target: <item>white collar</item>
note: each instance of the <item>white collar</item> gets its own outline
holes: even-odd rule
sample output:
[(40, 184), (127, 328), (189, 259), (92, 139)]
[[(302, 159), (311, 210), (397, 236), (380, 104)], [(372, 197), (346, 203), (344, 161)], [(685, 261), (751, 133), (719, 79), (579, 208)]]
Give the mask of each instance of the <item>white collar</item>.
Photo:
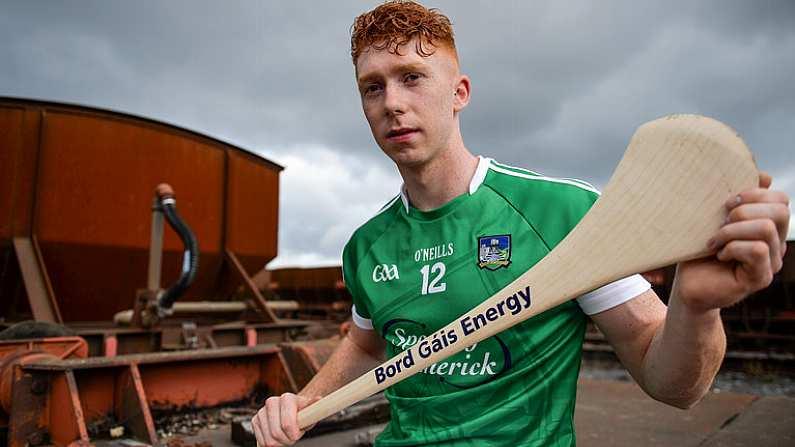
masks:
[[(492, 159), (478, 155), (478, 164), (475, 172), (470, 182), (468, 190), (469, 196), (475, 193), (483, 182), (488, 172), (488, 169)], [(402, 183), (400, 190), (400, 196), (406, 212), (408, 215), (410, 207), (409, 200), (405, 183)]]

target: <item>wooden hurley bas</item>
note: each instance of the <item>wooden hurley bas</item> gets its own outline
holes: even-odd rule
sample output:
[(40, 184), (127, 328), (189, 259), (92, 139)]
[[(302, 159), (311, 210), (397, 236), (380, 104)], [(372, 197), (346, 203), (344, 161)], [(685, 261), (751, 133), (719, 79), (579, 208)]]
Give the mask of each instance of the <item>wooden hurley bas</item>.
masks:
[[(513, 282), (440, 330), (439, 335), (446, 338), (447, 346), (434, 352), (422, 344), (417, 344), (298, 413), (298, 424), (303, 428), (392, 385), (470, 346), (544, 311), (606, 284), (629, 275), (708, 255), (707, 242), (721, 226), (726, 216), (724, 204), (730, 195), (758, 186), (758, 173), (751, 152), (734, 130), (716, 120), (696, 115), (673, 115), (646, 123), (636, 131), (622, 159), (601, 196), (577, 226), (545, 257)], [(468, 323), (477, 315), (487, 316), (488, 324), (476, 328)], [(509, 300), (522, 309), (514, 313), (497, 311)]]

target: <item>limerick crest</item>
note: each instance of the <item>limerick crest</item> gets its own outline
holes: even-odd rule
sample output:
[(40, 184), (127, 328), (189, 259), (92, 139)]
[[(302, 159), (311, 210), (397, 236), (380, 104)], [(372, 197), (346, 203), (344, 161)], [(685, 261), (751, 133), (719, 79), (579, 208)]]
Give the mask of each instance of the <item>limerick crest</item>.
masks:
[(506, 267), (510, 265), (511, 245), (511, 235), (496, 235), (494, 236), (484, 236), (478, 238), (478, 265), (481, 269), (486, 268), (490, 270), (496, 270), (502, 267)]

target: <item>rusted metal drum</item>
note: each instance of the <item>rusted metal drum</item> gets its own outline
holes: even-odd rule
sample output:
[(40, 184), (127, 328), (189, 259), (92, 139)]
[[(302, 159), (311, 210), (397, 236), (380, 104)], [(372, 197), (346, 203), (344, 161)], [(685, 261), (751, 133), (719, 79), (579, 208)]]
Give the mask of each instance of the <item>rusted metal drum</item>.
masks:
[[(111, 321), (115, 313), (133, 306), (136, 290), (146, 287), (153, 187), (163, 182), (173, 185), (181, 214), (196, 234), (200, 249), (200, 268), (195, 281), (182, 300), (213, 300), (227, 295), (240, 280), (223, 262), (226, 249), (234, 253), (248, 272), (255, 273), (276, 256), (279, 176), (282, 167), (244, 149), (195, 132), (140, 117), (85, 107), (0, 97), (0, 272), (0, 319), (11, 321), (31, 317), (58, 322)], [(183, 247), (178, 237), (169, 228), (164, 235), (163, 285), (174, 281), (180, 274)]]
[[(59, 337), (36, 340), (6, 340), (0, 341), (0, 417), (3, 413), (7, 415), (11, 413), (12, 403), (12, 384), (14, 380), (15, 367), (41, 361), (55, 360), (71, 358), (87, 358), (88, 348), (86, 341), (79, 337), (73, 336), (71, 337)], [(46, 383), (41, 383), (40, 386), (46, 386)]]

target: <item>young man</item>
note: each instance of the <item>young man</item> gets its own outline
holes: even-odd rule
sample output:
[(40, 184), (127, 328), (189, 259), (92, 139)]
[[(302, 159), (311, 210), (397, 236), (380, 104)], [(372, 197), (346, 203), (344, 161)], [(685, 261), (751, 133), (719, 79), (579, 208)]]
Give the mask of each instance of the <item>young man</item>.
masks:
[[(352, 55), (364, 112), (378, 146), (394, 161), (404, 181), (401, 193), (354, 233), (343, 254), (345, 282), (354, 299), (353, 327), (329, 361), (301, 393), (269, 398), (252, 421), (259, 445), (290, 445), (303, 435), (295, 422), (298, 410), (343, 385), (389, 358), (419, 342), (523, 273), (546, 254), (574, 227), (598, 196), (592, 187), (582, 182), (549, 178), (474, 155), (463, 144), (458, 117), (470, 100), (470, 79), (460, 74), (450, 20), (413, 2), (388, 2), (357, 18), (352, 31)], [(771, 178), (764, 175), (759, 187), (727, 200), (728, 221), (710, 243), (716, 257), (680, 264), (667, 309), (640, 276), (628, 277), (543, 313), (474, 346), (386, 390), (393, 416), (376, 445), (574, 446), (573, 414), (581, 345), (588, 315), (597, 324), (637, 382), (651, 397), (684, 409), (693, 405), (706, 393), (724, 355), (725, 341), (719, 310), (768, 285), (781, 266), (789, 217), (787, 196), (767, 189)]]

